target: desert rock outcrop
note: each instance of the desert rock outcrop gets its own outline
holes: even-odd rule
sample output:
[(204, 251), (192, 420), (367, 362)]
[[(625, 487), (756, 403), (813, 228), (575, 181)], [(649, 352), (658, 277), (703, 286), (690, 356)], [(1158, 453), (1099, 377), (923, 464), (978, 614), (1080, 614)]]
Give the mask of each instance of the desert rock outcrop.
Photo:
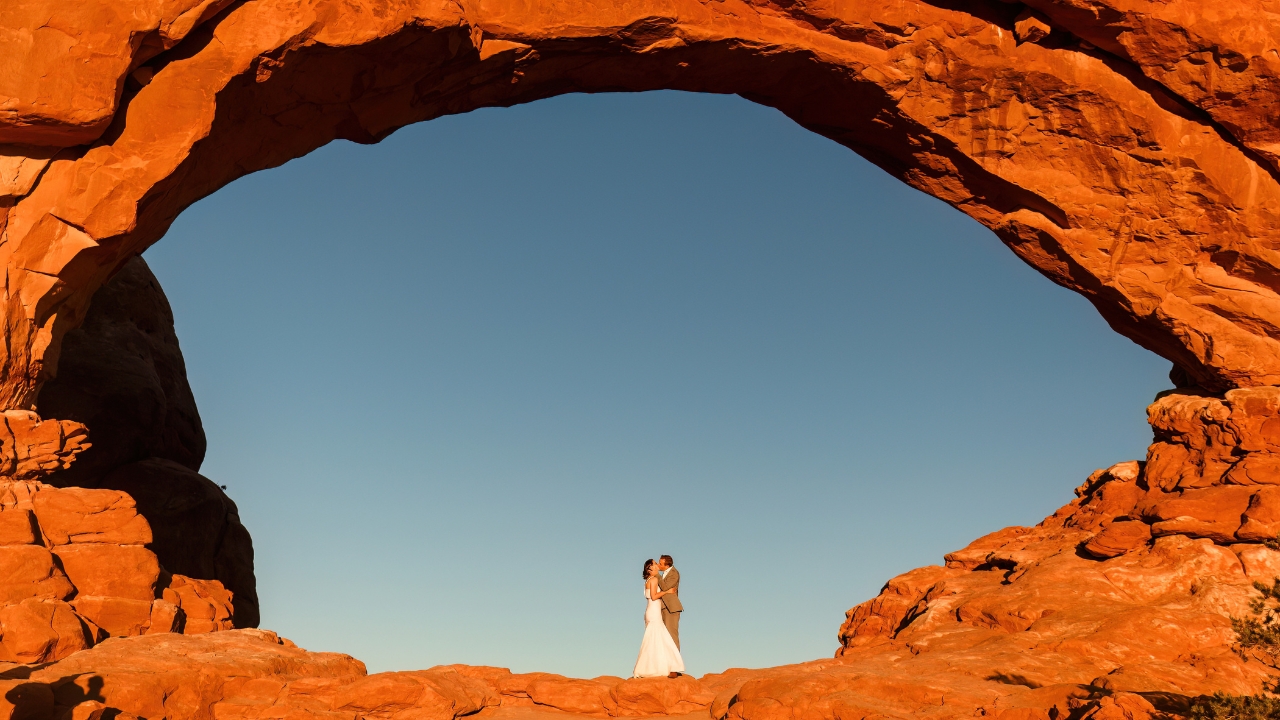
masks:
[(98, 290), (84, 322), (64, 337), (57, 377), (45, 383), (38, 399), (42, 413), (84, 425), (93, 441), (70, 464), (45, 475), (43, 481), (55, 486), (111, 489), (128, 493), (151, 527), (153, 538), (148, 545), (169, 572), (219, 582), (236, 595), (236, 626), (255, 627), (259, 619), (251, 538), (240, 520), (237, 506), (218, 485), (198, 473), (205, 451), (205, 435), (188, 380), (168, 301), (158, 281), (140, 256), (127, 262), (113, 278)]
[(152, 542), (152, 531), (128, 495), (117, 491), (54, 487), (31, 481), (12, 481), (0, 486), (0, 619), (0, 660), (27, 663), (54, 662), (109, 638), (155, 633), (192, 633), (231, 629), (233, 596), (216, 581), (195, 580), (167, 572), (147, 545)]
[[(0, 7), (0, 259), (6, 267), (0, 334), (0, 653), (15, 664), (0, 672), (8, 717), (365, 717), (439, 720), (520, 707), (602, 717), (698, 712), (738, 720), (996, 716), (1005, 720), (1133, 720), (1185, 710), (1189, 697), (1213, 691), (1256, 692), (1264, 670), (1232, 653), (1230, 615), (1246, 612), (1252, 582), (1280, 576), (1280, 454), (1280, 28), (1272, 1), (1108, 0), (786, 2), (782, 0), (456, 1), (340, 0), (13, 0)], [(135, 256), (159, 239), (183, 208), (244, 174), (280, 164), (339, 138), (372, 143), (407, 123), (564, 93), (662, 89), (733, 93), (770, 106), (977, 219), (1048, 279), (1085, 295), (1115, 330), (1174, 362), (1175, 389), (1148, 410), (1156, 436), (1147, 458), (1096, 472), (1077, 489), (1077, 499), (1034, 528), (1007, 528), (888, 583), (880, 595), (848, 611), (837, 657), (789, 667), (669, 681), (580, 680), (465, 666), (369, 676), (349, 657), (305, 652), (265, 631), (226, 630), (256, 621), (251, 546), (232, 502), (198, 471), (204, 441), (163, 296)]]
[(37, 400), (40, 414), (77, 422), (90, 428), (92, 447), (79, 454), (73, 464), (48, 478), (51, 485), (93, 487), (99, 479), (127, 464), (153, 458), (170, 460), (198, 472), (205, 455), (206, 439), (174, 327), (173, 314), (161, 286), (143, 259), (137, 256), (123, 265), (96, 293), (83, 323), (65, 335), (59, 358), (57, 377), (45, 383)]
[[(1007, 527), (946, 556), (944, 565), (921, 568), (892, 579), (877, 597), (851, 609), (839, 634), (841, 647), (835, 658), (760, 670), (735, 669), (694, 679), (567, 678), (544, 673), (516, 674), (497, 668), (458, 666), (366, 675), (361, 664), (346, 656), (305, 651), (265, 630), (241, 630), (185, 635), (147, 629), (103, 642), (43, 667), (0, 666), (11, 717), (53, 717), (109, 711), (124, 717), (208, 718), (352, 717), (447, 720), (484, 711), (483, 718), (521, 707), (590, 718), (698, 714), (711, 720), (835, 720), (848, 717), (1144, 720), (1185, 713), (1193, 697), (1218, 691), (1256, 693), (1268, 670), (1233, 653), (1230, 615), (1246, 615), (1254, 581), (1280, 576), (1280, 550), (1226, 536), (1220, 529), (1196, 533), (1155, 531), (1145, 507), (1173, 500), (1192, 518), (1225, 516), (1217, 498), (1166, 491), (1149, 484), (1139, 462), (1128, 462), (1093, 473), (1080, 488), (1080, 497), (1035, 527)], [(183, 594), (180, 606), (189, 613), (199, 605)]]
[(0, 673), (0, 717), (55, 717), (66, 714), (110, 711), (107, 717), (164, 717), (176, 720), (199, 718), (396, 718), (424, 720), (449, 720), (499, 706), (542, 708), (597, 717), (635, 717), (693, 712), (710, 707), (718, 691), (741, 679), (734, 675), (718, 682), (715, 678), (629, 680), (614, 677), (579, 680), (543, 673), (517, 675), (500, 668), (445, 666), (425, 670), (367, 675), (363, 663), (342, 654), (308, 652), (266, 630), (236, 630), (202, 635), (157, 634), (108, 641), (55, 664), (40, 668), (14, 667)]
[(340, 137), (370, 143), (406, 124), (484, 106), (515, 104), (561, 93), (665, 88), (738, 94), (778, 108), (802, 125), (856, 150), (901, 179), (975, 217), (1048, 278), (1087, 296), (1115, 329), (1176, 363), (1189, 382), (1213, 391), (1280, 383), (1280, 261), (1275, 254), (1280, 188), (1275, 116), (1280, 32), (1263, 0), (1236, 3), (1037, 0), (1027, 5), (980, 0), (940, 4), (925, 2), (796, 3), (767, 0), (639, 0), (617, 3), (411, 2), (138, 0), (15, 0), (0, 11), (0, 55), (9, 58), (0, 91), (0, 168), (6, 193), (0, 197), (0, 258), (8, 268), (3, 324), (8, 351), (0, 376), (0, 407), (30, 409), (41, 382), (52, 376), (62, 336), (82, 321), (96, 289), (122, 264), (158, 240), (181, 209), (247, 172), (277, 165)]

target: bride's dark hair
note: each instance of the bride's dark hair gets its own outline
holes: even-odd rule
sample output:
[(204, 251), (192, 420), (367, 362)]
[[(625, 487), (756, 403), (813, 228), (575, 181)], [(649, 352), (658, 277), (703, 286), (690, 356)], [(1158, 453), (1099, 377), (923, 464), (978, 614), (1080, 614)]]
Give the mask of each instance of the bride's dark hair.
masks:
[(644, 564), (643, 575), (643, 579), (647, 580), (650, 576), (652, 567), (656, 562), (652, 559), (647, 559)]

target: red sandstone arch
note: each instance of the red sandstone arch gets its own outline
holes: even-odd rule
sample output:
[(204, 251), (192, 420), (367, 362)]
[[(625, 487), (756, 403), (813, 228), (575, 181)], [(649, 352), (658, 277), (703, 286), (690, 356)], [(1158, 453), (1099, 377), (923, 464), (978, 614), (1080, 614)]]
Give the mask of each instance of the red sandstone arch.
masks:
[[(542, 705), (594, 717), (680, 713), (704, 707), (715, 720), (853, 717), (1153, 718), (1157, 703), (1214, 691), (1255, 692), (1268, 672), (1232, 653), (1229, 615), (1245, 613), (1253, 582), (1280, 575), (1280, 552), (1268, 549), (1280, 528), (1280, 387), (1280, 364), (1280, 183), (1280, 0), (634, 0), (6, 0), (0, 4), (0, 254), (5, 266), (0, 383), (0, 550), (40, 572), (6, 576), (1, 659), (56, 662), (0, 684), (0, 711), (44, 717), (122, 710), (145, 717), (272, 716), (337, 712), (455, 719), (485, 707)], [(741, 94), (861, 153), (902, 180), (974, 216), (1047, 277), (1088, 297), (1116, 330), (1174, 361), (1202, 389), (1162, 396), (1148, 410), (1156, 438), (1146, 459), (1093, 472), (1070, 503), (1033, 528), (1007, 528), (896, 579), (845, 615), (839, 659), (670, 682), (575, 680), (459, 666), (371, 676), (347, 657), (303, 652), (267, 631), (223, 631), (246, 610), (199, 565), (209, 547), (159, 542), (142, 512), (174, 495), (221, 496), (188, 452), (144, 447), (122, 490), (51, 486), (85, 444), (85, 427), (71, 420), (43, 421), (27, 410), (56, 366), (62, 336), (83, 319), (97, 288), (132, 257), (160, 238), (181, 209), (241, 175), (285, 162), (338, 137), (370, 143), (408, 122), (565, 93), (659, 88)], [(137, 314), (99, 299), (96, 316), (67, 341), (68, 353), (111, 354), (112, 328)], [(163, 296), (137, 261), (103, 290), (149, 302), (156, 318), (166, 314)], [(142, 364), (168, 364), (170, 385), (186, 385), (162, 332)], [(248, 537), (241, 527), (230, 575), (252, 585)], [(229, 528), (236, 509), (228, 501), (205, 508), (206, 525)], [(89, 704), (74, 679), (102, 680), (104, 706)], [(191, 529), (191, 514), (160, 513), (158, 530)], [(60, 384), (111, 383), (66, 364)], [(185, 559), (201, 577), (167, 576), (158, 558), (167, 551), (164, 568)]]
[(1278, 172), (1280, 37), (1268, 19), (1274, 0), (1196, 6), (1188, 0), (1030, 0), (1037, 10), (995, 0), (553, 0), (85, 0), (18, 0), (1, 7), (0, 142), (0, 223), (0, 257), (6, 266), (0, 407), (29, 408), (41, 381), (55, 371), (60, 335), (80, 321), (94, 292), (123, 262), (158, 240), (181, 209), (244, 174), (286, 162), (337, 138), (371, 143), (406, 124), (485, 106), (516, 104), (561, 93), (669, 89), (732, 93), (778, 108), (805, 127), (850, 147), (909, 184), (946, 201), (993, 229), (1012, 250), (1052, 280), (1087, 296), (1115, 330), (1173, 361), (1208, 390), (1280, 383), (1280, 185)]

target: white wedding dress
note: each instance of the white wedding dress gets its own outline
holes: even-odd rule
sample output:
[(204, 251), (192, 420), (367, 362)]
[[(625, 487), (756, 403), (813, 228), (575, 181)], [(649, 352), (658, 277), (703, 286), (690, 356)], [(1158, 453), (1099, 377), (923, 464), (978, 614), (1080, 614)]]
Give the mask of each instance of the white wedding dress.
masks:
[(650, 599), (647, 586), (644, 595), (648, 602), (645, 613), (645, 622), (646, 626), (638, 658), (633, 673), (633, 677), (663, 677), (672, 672), (683, 672), (685, 668), (680, 651), (663, 622), (661, 614), (662, 606), (661, 600)]

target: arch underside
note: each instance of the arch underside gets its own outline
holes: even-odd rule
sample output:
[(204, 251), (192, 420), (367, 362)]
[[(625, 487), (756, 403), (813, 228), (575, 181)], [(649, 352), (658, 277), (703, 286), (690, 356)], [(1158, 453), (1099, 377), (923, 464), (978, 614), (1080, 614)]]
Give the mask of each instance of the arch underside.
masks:
[[(1280, 573), (1280, 434), (1280, 271), (1276, 214), (1280, 197), (1280, 0), (615, 0), (8, 0), (0, 3), (0, 260), (5, 264), (0, 378), (0, 501), (5, 557), (43, 558), (34, 584), (12, 572), (2, 584), (0, 660), (39, 663), (22, 697), (82, 713), (73, 679), (99, 680), (103, 704), (144, 717), (232, 716), (274, 717), (319, 711), (449, 720), (506, 703), (522, 711), (536, 703), (588, 717), (685, 714), (701, 707), (717, 720), (859, 717), (1153, 718), (1156, 711), (1183, 715), (1191, 698), (1214, 691), (1254, 692), (1268, 673), (1233, 650), (1228, 615), (1244, 615), (1254, 582)], [(460, 666), (370, 676), (350, 657), (306, 653), (268, 632), (211, 632), (257, 623), (252, 546), (233, 502), (198, 471), (205, 443), (164, 296), (137, 255), (161, 238), (180, 211), (242, 175), (285, 163), (338, 138), (373, 143), (411, 122), (566, 93), (659, 90), (734, 93), (771, 107), (975, 218), (1047, 278), (1086, 296), (1115, 330), (1176, 363), (1172, 378), (1187, 391), (1162, 395), (1147, 411), (1156, 436), (1145, 462), (1124, 462), (1089, 475), (1070, 503), (1033, 528), (1009, 527), (896, 579), (845, 615), (838, 660), (669, 681), (651, 693), (642, 681), (576, 680)], [(504, 188), (538, 180), (535, 167), (524, 177), (494, 177)]]
[(1212, 16), (1190, 14), (1187, 2), (1036, 0), (1031, 5), (977, 0), (766, 1), (630, 0), (607, 3), (468, 0), (457, 2), (359, 2), (336, 0), (176, 0), (159, 9), (103, 0), (64, 6), (51, 0), (28, 0), (0, 12), (0, 32), (49, 17), (36, 32), (0, 34), (26, 44), (27, 60), (1, 82), (0, 145), (0, 252), (6, 267), (2, 407), (31, 409), (41, 381), (55, 374), (60, 337), (83, 319), (94, 292), (127, 260), (158, 240), (182, 209), (244, 174), (284, 163), (338, 138), (373, 143), (404, 125), (487, 106), (506, 106), (565, 93), (672, 89), (737, 95), (778, 109), (803, 126), (852, 149), (915, 188), (944, 200), (986, 225), (1019, 256), (1055, 282), (1087, 296), (1114, 329), (1181, 367), (1186, 383), (1214, 391), (1280, 383), (1280, 256), (1275, 253), (1278, 202), (1275, 71), (1280, 55), (1266, 2), (1236, 3)]

